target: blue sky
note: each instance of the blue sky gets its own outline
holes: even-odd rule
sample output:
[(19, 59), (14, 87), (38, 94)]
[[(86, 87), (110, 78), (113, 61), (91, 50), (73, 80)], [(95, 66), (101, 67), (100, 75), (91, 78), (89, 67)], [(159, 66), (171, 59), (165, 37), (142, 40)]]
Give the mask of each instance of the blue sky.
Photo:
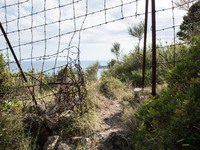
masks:
[[(39, 0), (22, 0), (19, 2), (25, 2), (19, 5), (19, 11), (17, 5), (11, 6), (4, 9), (5, 1), (0, 1), (0, 17), (7, 32), (11, 32), (8, 36), (13, 46), (18, 58), (21, 59), (28, 59), (35, 56), (37, 61), (39, 56), (42, 59), (44, 55), (51, 56), (49, 60), (55, 60), (55, 53), (59, 52), (58, 57), (59, 60), (65, 60), (68, 54), (68, 50), (70, 47), (70, 52), (69, 54), (71, 58), (77, 58), (77, 46), (80, 50), (80, 60), (109, 60), (114, 58), (110, 50), (114, 42), (119, 42), (121, 45), (122, 53), (126, 54), (133, 50), (137, 42), (137, 39), (130, 36), (127, 31), (128, 26), (133, 25), (144, 19), (143, 15), (135, 17), (129, 17), (135, 15), (136, 13), (143, 14), (145, 6), (144, 4), (145, 0), (139, 0), (137, 7), (133, 0), (123, 0), (123, 4), (127, 4), (122, 7), (115, 7), (122, 4), (122, 0), (60, 0), (61, 5), (69, 4), (69, 5), (64, 6), (60, 9), (50, 9), (58, 6), (58, 0), (46, 0), (46, 2)], [(157, 29), (162, 29), (168, 27), (173, 26), (172, 13), (172, 9), (164, 11), (157, 12)], [(166, 42), (173, 42), (173, 29), (157, 32), (157, 39)], [(159, 10), (166, 9), (172, 7), (172, 3), (171, 0), (164, 0), (160, 1), (156, 0), (156, 9)], [(186, 12), (175, 8), (175, 25), (180, 25), (183, 16)], [(44, 12), (35, 14), (32, 18), (29, 16), (8, 23), (6, 28), (5, 20), (10, 20), (36, 12), (44, 11), (44, 6), (50, 10), (45, 13)], [(8, 51), (3, 49), (7, 46), (1, 34), (0, 39), (0, 46), (1, 52), (5, 53)], [(53, 37), (59, 34), (59, 32), (64, 35), (59, 38), (53, 38), (48, 40), (35, 43), (31, 45), (30, 42)], [(148, 43), (151, 44), (151, 22), (149, 22), (148, 31)], [(128, 18), (116, 22), (105, 24), (105, 20), (108, 22), (119, 19), (123, 16)], [(14, 0), (10, 1), (6, 1), (7, 5), (11, 5), (18, 2), (18, 0)], [(91, 29), (83, 30), (80, 32), (73, 33), (74, 30), (78, 30), (82, 28), (89, 28)], [(47, 23), (51, 23), (56, 21), (57, 23), (45, 26), (39, 26)], [(77, 17), (82, 15), (83, 16), (75, 20), (69, 18)], [(105, 8), (113, 8), (106, 11), (101, 11)], [(29, 29), (31, 26), (38, 27), (31, 30)], [(93, 13), (91, 12), (99, 12), (86, 16), (83, 15)], [(65, 20), (58, 24), (58, 19)], [(23, 30), (19, 33), (17, 32), (11, 33), (18, 30)], [(103, 24), (97, 27), (91, 28), (93, 26), (99, 25)], [(69, 3), (76, 2), (73, 6)], [(151, 20), (151, 14), (149, 14), (149, 20)], [(19, 47), (16, 45), (23, 45), (27, 45)], [(31, 3), (33, 3), (33, 8), (31, 7)], [(176, 33), (179, 29), (177, 26)], [(10, 58), (12, 61), (12, 57), (10, 54)]]

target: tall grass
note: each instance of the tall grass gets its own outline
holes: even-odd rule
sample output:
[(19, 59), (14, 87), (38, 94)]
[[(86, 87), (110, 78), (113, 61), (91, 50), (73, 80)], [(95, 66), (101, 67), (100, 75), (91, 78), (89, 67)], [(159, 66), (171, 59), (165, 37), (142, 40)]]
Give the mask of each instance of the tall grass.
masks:
[(0, 149), (3, 150), (31, 150), (32, 145), (31, 144), (31, 140), (30, 136), (26, 135), (24, 131), (22, 120), (21, 116), (20, 115), (4, 113), (5, 112), (0, 112)]

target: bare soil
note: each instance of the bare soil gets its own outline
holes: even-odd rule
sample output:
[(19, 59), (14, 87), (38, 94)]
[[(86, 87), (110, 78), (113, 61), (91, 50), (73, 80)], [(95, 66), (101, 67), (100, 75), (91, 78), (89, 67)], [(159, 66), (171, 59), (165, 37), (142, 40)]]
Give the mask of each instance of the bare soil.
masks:
[(123, 124), (122, 123), (121, 117), (123, 109), (122, 105), (119, 100), (114, 100), (104, 99), (104, 107), (100, 107), (102, 108), (97, 110), (97, 115), (100, 120), (100, 129), (97, 131), (106, 139), (109, 135), (110, 133), (115, 132), (120, 132), (120, 133), (124, 132)]

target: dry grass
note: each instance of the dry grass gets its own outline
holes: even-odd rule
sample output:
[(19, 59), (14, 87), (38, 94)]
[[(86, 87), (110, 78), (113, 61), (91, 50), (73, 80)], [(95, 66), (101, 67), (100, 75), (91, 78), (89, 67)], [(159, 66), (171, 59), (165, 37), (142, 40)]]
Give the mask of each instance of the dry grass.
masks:
[(24, 133), (23, 126), (20, 115), (10, 114), (5, 113), (1, 112), (0, 113), (0, 149), (9, 150), (30, 150), (31, 148), (31, 138)]

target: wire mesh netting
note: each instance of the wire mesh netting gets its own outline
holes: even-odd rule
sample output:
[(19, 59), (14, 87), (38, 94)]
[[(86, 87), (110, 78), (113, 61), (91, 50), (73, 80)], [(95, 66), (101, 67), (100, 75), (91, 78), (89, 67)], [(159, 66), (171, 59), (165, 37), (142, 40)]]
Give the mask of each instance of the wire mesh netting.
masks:
[[(93, 47), (100, 47), (95, 53), (101, 53), (102, 45), (109, 45), (116, 40), (121, 41), (125, 48), (129, 50), (133, 48), (127, 46), (133, 46), (136, 42), (128, 37), (126, 37), (128, 24), (133, 23), (144, 18), (145, 12), (145, 0), (119, 0), (115, 1), (99, 0), (72, 0), (68, 1), (56, 0), (14, 0), (10, 1), (2, 0), (0, 3), (0, 16), (2, 25), (18, 59), (19, 64), (21, 65), (28, 82), (24, 82), (8, 46), (4, 36), (0, 33), (0, 52), (5, 55), (6, 65), (15, 81), (8, 93), (1, 93), (6, 100), (19, 99), (23, 101), (24, 109), (30, 103), (36, 106), (42, 103), (47, 104), (50, 100), (53, 103), (60, 103), (64, 109), (70, 109), (81, 108), (83, 101), (86, 96), (85, 79), (80, 60), (81, 52), (90, 53), (85, 51), (86, 47), (90, 50), (89, 46)], [(174, 61), (175, 63), (176, 33), (182, 20), (182, 13), (172, 0), (170, 5), (156, 7), (157, 19), (157, 38), (171, 42), (174, 47)], [(105, 40), (99, 36), (108, 36), (108, 39)], [(151, 31), (151, 22), (147, 30)], [(91, 45), (96, 40), (97, 45)], [(165, 14), (170, 14), (170, 18), (164, 17), (169, 15)], [(105, 31), (102, 33), (99, 31)]]

